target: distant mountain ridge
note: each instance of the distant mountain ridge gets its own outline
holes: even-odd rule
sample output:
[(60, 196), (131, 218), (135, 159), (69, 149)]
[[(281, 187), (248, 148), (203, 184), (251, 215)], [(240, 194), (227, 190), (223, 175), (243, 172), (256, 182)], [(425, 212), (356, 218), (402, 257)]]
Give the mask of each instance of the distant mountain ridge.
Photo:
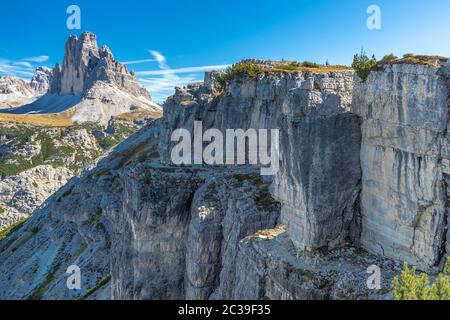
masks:
[(37, 69), (30, 82), (26, 82), (25, 80), (10, 76), (4, 76), (0, 77), (0, 107), (13, 108), (24, 104), (31, 103), (41, 95), (45, 94), (49, 89), (50, 79), (52, 75), (52, 70), (41, 67)]

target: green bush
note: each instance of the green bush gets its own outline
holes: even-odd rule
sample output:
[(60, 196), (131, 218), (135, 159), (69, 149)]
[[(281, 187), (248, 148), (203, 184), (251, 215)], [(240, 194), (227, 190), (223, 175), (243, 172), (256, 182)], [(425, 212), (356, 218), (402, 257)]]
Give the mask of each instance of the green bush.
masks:
[(321, 67), (320, 64), (319, 64), (312, 62), (306, 61), (302, 63), (302, 66), (308, 68), (319, 68)]
[(12, 225), (5, 229), (0, 231), (0, 241), (4, 240), (7, 237), (13, 233), (21, 229), (24, 224), (29, 218), (26, 218)]
[(403, 271), (400, 276), (396, 276), (393, 283), (394, 300), (450, 300), (450, 258), (446, 264), (444, 274), (440, 273), (432, 285), (426, 273), (417, 274), (416, 268), (414, 266), (411, 270), (406, 262)]
[(6, 211), (5, 210), (1, 204), (0, 206), (0, 214), (2, 214)]
[(226, 69), (222, 75), (218, 77), (218, 82), (221, 87), (225, 88), (229, 81), (236, 76), (245, 76), (251, 78), (255, 78), (263, 72), (263, 68), (259, 65), (254, 63), (248, 62), (239, 62)]
[(287, 64), (282, 64), (276, 67), (276, 69), (288, 71), (296, 71), (303, 66), (302, 65), (302, 64), (298, 62), (291, 62)]
[(76, 298), (76, 300), (83, 300), (87, 298), (93, 294), (98, 290), (110, 282), (112, 278), (111, 275), (109, 275), (105, 277), (96, 282), (96, 284), (94, 288), (91, 288), (87, 290), (85, 294), (81, 297)]
[(392, 54), (385, 55), (382, 60), (381, 62), (390, 62), (398, 59), (398, 57), (391, 53)]
[(366, 80), (370, 73), (377, 65), (377, 61), (374, 55), (372, 58), (369, 58), (364, 50), (362, 49), (360, 54), (355, 55), (353, 60), (352, 67), (356, 72), (359, 77), (364, 81)]

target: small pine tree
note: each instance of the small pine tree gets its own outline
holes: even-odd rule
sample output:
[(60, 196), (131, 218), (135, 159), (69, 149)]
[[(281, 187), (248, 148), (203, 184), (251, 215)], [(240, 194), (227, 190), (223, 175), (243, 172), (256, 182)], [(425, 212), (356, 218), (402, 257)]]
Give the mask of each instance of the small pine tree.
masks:
[(364, 81), (366, 80), (372, 70), (376, 67), (377, 63), (377, 61), (374, 54), (371, 59), (369, 58), (364, 50), (365, 49), (361, 49), (361, 53), (359, 54), (354, 55), (353, 64), (352, 62), (352, 67), (356, 72), (359, 77)]
[(418, 275), (415, 266), (411, 270), (406, 262), (404, 268), (400, 276), (401, 277), (395, 276), (393, 284), (393, 292), (395, 300), (450, 300), (450, 259), (448, 259), (445, 267), (444, 274), (439, 274), (434, 283), (430, 287), (430, 282), (428, 276), (424, 273)]

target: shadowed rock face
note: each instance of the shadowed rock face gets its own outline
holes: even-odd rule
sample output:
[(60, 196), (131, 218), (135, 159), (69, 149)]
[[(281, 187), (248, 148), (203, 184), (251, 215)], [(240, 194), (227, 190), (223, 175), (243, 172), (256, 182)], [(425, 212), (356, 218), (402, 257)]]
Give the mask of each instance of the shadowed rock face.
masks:
[(355, 91), (352, 111), (363, 118), (362, 132), (361, 163), (363, 173), (361, 205), (362, 224), (361, 244), (372, 251), (393, 258), (410, 262), (426, 270), (439, 265), (448, 253), (448, 236), (448, 205), (449, 201), (448, 184), (450, 156), (448, 145), (449, 75), (449, 63), (436, 65), (387, 64), (382, 71), (372, 72), (366, 82), (357, 86)]
[(281, 139), (282, 161), (281, 169), (274, 182), (274, 194), (283, 204), (281, 222), (287, 226), (287, 231), (295, 244), (301, 249), (312, 250), (322, 248), (332, 249), (340, 246), (352, 236), (352, 223), (358, 215), (358, 199), (360, 192), (361, 171), (359, 161), (359, 157), (361, 136), (359, 119), (350, 113), (342, 113), (331, 116), (319, 117), (286, 117), (282, 123), (283, 130)]
[(175, 95), (166, 102), (163, 123), (161, 131), (162, 137), (160, 145), (163, 161), (170, 163), (170, 153), (174, 145), (170, 138), (173, 131), (181, 127), (192, 132), (195, 121), (202, 121), (204, 130), (214, 128), (224, 132), (228, 129), (280, 129), (280, 145), (281, 167), (273, 182), (272, 191), (282, 204), (282, 223), (287, 225), (287, 230), (291, 238), (299, 248), (314, 249), (324, 247), (333, 248), (342, 244), (345, 238), (349, 237), (351, 221), (355, 215), (356, 205), (360, 190), (361, 171), (359, 161), (361, 135), (359, 118), (349, 113), (353, 88), (353, 71), (342, 71), (325, 74), (304, 73), (265, 74), (257, 79), (233, 79), (223, 94), (216, 96), (210, 93), (217, 87), (212, 74), (206, 74), (205, 86), (194, 85), (185, 89), (178, 89)]

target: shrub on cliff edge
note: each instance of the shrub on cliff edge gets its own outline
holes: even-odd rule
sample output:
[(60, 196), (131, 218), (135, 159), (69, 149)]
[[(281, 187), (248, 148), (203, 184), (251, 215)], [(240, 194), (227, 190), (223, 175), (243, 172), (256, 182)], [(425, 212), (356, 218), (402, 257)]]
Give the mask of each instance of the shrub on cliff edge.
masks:
[(377, 61), (374, 55), (370, 59), (367, 55), (363, 48), (360, 54), (355, 55), (353, 60), (352, 67), (356, 72), (359, 77), (364, 81), (366, 80), (370, 73), (376, 66), (377, 65)]
[(219, 75), (218, 81), (219, 85), (223, 88), (227, 85), (230, 80), (236, 76), (246, 76), (250, 78), (255, 78), (262, 73), (263, 69), (260, 65), (254, 63), (248, 62), (239, 62), (226, 69), (224, 73), (220, 77)]
[(425, 273), (419, 274), (414, 266), (411, 270), (406, 262), (403, 271), (400, 276), (396, 276), (393, 283), (393, 292), (395, 300), (450, 300), (450, 259), (448, 259), (445, 267), (444, 274), (439, 274), (434, 283), (431, 285), (428, 277)]

